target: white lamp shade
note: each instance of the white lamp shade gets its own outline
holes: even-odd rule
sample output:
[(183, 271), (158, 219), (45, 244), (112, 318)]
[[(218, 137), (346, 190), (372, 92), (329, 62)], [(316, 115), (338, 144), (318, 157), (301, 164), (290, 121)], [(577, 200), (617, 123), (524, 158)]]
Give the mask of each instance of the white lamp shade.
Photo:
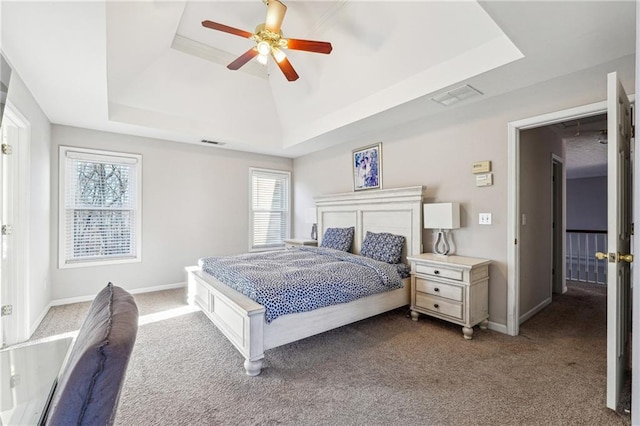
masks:
[(423, 217), (424, 229), (455, 229), (460, 228), (460, 210), (459, 203), (455, 202), (450, 203), (436, 203), (424, 204), (423, 209), (424, 216)]
[(317, 222), (317, 217), (316, 208), (306, 208), (305, 211), (305, 223), (310, 224), (318, 223)]

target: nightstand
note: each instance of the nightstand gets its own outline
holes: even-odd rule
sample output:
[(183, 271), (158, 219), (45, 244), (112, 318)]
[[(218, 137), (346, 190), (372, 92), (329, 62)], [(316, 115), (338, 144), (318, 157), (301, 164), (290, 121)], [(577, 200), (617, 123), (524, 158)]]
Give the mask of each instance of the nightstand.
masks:
[(411, 263), (412, 274), (411, 279), (411, 316), (414, 321), (418, 321), (420, 313), (428, 315), (461, 325), (464, 339), (472, 339), (474, 326), (480, 323), (480, 328), (486, 329), (488, 322), (488, 298), (489, 268), (490, 260), (458, 256), (441, 256), (431, 253), (424, 253), (419, 255), (407, 258)]
[(317, 246), (317, 240), (309, 239), (298, 239), (296, 238), (292, 239), (284, 239), (285, 247), (300, 246)]

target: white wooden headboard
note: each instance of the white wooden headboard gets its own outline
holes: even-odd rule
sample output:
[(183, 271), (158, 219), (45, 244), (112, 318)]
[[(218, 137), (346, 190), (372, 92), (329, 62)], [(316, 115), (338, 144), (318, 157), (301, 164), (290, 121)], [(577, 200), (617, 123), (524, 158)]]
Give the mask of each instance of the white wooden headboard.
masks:
[(405, 246), (403, 250), (402, 260), (406, 263), (406, 256), (422, 253), (422, 215), (423, 195), (425, 187), (421, 186), (412, 187), (325, 195), (315, 197), (318, 219), (318, 243), (321, 243), (325, 230), (332, 227), (355, 227), (354, 243), (352, 249), (355, 254), (359, 253), (367, 231), (378, 233), (385, 232), (405, 236)]

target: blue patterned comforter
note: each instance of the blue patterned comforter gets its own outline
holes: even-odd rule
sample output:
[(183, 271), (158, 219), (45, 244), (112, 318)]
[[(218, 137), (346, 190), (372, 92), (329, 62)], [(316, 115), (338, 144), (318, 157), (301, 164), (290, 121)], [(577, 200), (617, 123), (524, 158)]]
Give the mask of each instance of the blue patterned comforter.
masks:
[(270, 323), (279, 316), (291, 313), (308, 311), (322, 307), (352, 301), (365, 296), (404, 287), (396, 266), (357, 255), (327, 248), (305, 247), (294, 247), (283, 251), (251, 253), (234, 256), (206, 257), (199, 260), (199, 266), (205, 272), (264, 306), (266, 322)]

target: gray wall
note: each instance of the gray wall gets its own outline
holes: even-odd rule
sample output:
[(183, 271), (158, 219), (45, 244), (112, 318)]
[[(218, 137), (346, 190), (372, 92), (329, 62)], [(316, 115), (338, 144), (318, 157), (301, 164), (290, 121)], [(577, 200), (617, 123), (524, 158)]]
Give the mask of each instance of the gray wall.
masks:
[(567, 209), (566, 213), (567, 219), (567, 229), (598, 230), (607, 230), (607, 176), (601, 176), (599, 177), (593, 177), (567, 180)]
[(51, 124), (15, 70), (13, 70), (8, 91), (8, 99), (16, 108), (30, 123), (30, 145), (28, 149), (29, 155), (28, 188), (28, 214), (29, 240), (27, 290), (28, 315), (29, 327), (31, 330), (43, 314), (51, 299), (51, 285), (49, 264), (50, 254), (49, 250), (50, 230), (49, 218), (50, 208), (50, 185), (49, 162), (51, 147)]
[[(627, 88), (634, 88), (634, 57), (627, 57), (618, 61), (539, 84), (514, 92), (450, 110), (443, 107), (443, 113), (373, 134), (369, 134), (322, 151), (295, 159), (294, 164), (295, 184), (294, 188), (295, 208), (295, 233), (300, 236), (308, 235), (308, 225), (304, 224), (304, 209), (313, 205), (313, 197), (317, 195), (352, 191), (351, 160), (351, 149), (383, 141), (383, 188), (423, 185), (427, 187), (428, 201), (460, 201), (462, 209), (462, 228), (452, 232), (457, 246), (457, 254), (492, 259), (493, 263), (490, 269), (490, 321), (499, 324), (506, 324), (507, 306), (507, 171), (508, 167), (507, 126), (509, 122), (550, 112), (604, 100), (606, 96), (606, 74), (618, 69), (620, 79)], [(471, 170), (472, 162), (491, 159), (495, 183), (492, 187), (476, 188)], [(489, 226), (477, 224), (479, 212), (493, 212), (493, 224)], [(425, 251), (429, 251), (431, 237), (425, 239)]]
[(520, 136), (520, 211), (522, 215), (526, 215), (526, 224), (520, 223), (520, 316), (524, 315), (544, 302), (550, 300), (552, 291), (552, 261), (551, 257), (552, 249), (552, 240), (551, 236), (552, 228), (552, 153), (564, 159), (564, 143), (548, 126), (534, 129), (521, 131)]
[[(207, 255), (236, 254), (248, 251), (248, 212), (249, 166), (291, 171), (292, 159), (244, 153), (206, 146), (195, 145), (54, 125), (52, 136), (51, 177), (51, 228), (55, 230), (51, 243), (52, 299), (63, 299), (93, 295), (110, 281), (127, 289), (134, 290), (185, 282), (184, 266), (196, 265), (198, 259)], [(142, 186), (142, 263), (65, 269), (58, 269), (58, 153), (60, 145), (129, 152), (142, 154), (143, 179)]]

